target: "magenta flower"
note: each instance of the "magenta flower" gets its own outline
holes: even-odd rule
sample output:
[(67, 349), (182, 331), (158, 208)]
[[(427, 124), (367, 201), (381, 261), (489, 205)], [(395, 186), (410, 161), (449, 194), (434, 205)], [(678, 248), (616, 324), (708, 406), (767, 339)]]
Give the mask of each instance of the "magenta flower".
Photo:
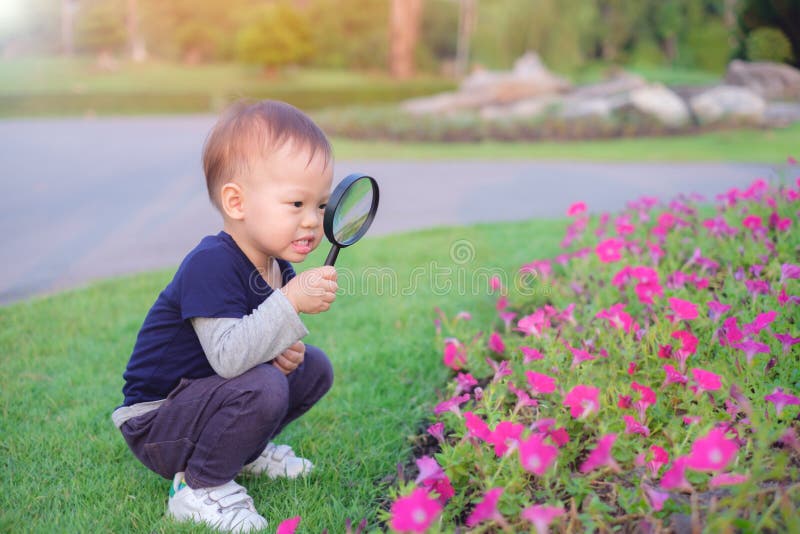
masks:
[(687, 358), (693, 355), (697, 352), (698, 340), (691, 332), (682, 330), (671, 333), (671, 337), (681, 341), (681, 346), (675, 351), (674, 355), (678, 362), (681, 372), (685, 370)]
[(603, 241), (598, 244), (595, 249), (595, 252), (599, 260), (604, 263), (612, 263), (618, 261), (622, 258), (621, 252), (625, 245), (625, 241), (618, 238), (611, 238)]
[(445, 438), (444, 435), (444, 431), (445, 427), (443, 422), (438, 422), (431, 425), (427, 428), (427, 432), (436, 439), (439, 443), (443, 442)]
[(499, 277), (497, 276), (492, 276), (489, 281), (489, 285), (490, 289), (491, 292), (495, 292), (501, 290), (502, 290), (502, 283)]
[(800, 278), (800, 265), (792, 264), (781, 264), (781, 276), (779, 284), (783, 284), (787, 280)]
[(505, 345), (500, 335), (496, 332), (492, 332), (488, 344), (489, 349), (499, 354), (503, 354), (505, 350)]
[(434, 414), (439, 415), (448, 411), (452, 412), (457, 415), (461, 415), (460, 409), (460, 405), (468, 401), (470, 398), (470, 394), (464, 394), (459, 396), (455, 396), (436, 405), (434, 409)]
[(716, 322), (725, 313), (730, 310), (731, 306), (729, 305), (723, 304), (715, 300), (707, 303), (709, 310), (709, 315), (712, 320)]
[(626, 426), (625, 434), (639, 434), (646, 437), (649, 437), (650, 431), (648, 427), (639, 422), (632, 416), (628, 415), (624, 415), (623, 418), (625, 422)]
[(624, 304), (618, 303), (605, 310), (602, 310), (595, 315), (595, 318), (606, 319), (613, 328), (618, 329), (623, 329), (626, 333), (630, 333), (632, 328), (637, 330), (637, 326), (633, 321), (631, 315), (624, 311)]
[(443, 507), (455, 493), (449, 479), (436, 460), (428, 456), (424, 456), (416, 460), (419, 474), (414, 482), (430, 492), (434, 492), (439, 496), (437, 500)]
[(785, 406), (790, 405), (800, 405), (800, 398), (794, 395), (784, 392), (782, 388), (776, 387), (771, 394), (766, 395), (764, 399), (769, 402), (773, 403), (775, 407), (777, 416), (780, 417)]
[(748, 335), (754, 336), (758, 334), (761, 330), (765, 328), (774, 321), (777, 315), (777, 312), (773, 310), (768, 312), (762, 313), (757, 316), (754, 321), (743, 325), (743, 332)]
[(466, 365), (466, 349), (460, 341), (454, 338), (447, 338), (445, 341), (443, 361), (446, 366), (457, 371)]
[(576, 202), (569, 206), (567, 213), (568, 216), (573, 217), (585, 213), (587, 210), (587, 206), (585, 202), (580, 201)]
[(556, 518), (565, 513), (564, 507), (558, 506), (534, 505), (523, 509), (520, 516), (531, 523), (536, 530), (537, 534), (547, 534), (551, 523)]
[(641, 486), (645, 493), (648, 502), (653, 510), (657, 512), (662, 510), (664, 504), (670, 497), (669, 493), (660, 491), (646, 484), (642, 484)]
[(548, 394), (554, 392), (556, 387), (555, 378), (545, 374), (542, 374), (531, 371), (526, 371), (525, 373), (531, 390), (535, 394)]
[(499, 362), (499, 363), (492, 359), (487, 357), (485, 361), (493, 369), (494, 373), (492, 381), (496, 383), (504, 377), (512, 374), (509, 360), (503, 360)]
[(656, 445), (652, 445), (649, 450), (651, 458), (646, 464), (648, 469), (653, 477), (657, 476), (662, 466), (666, 465), (669, 461), (669, 455), (666, 450)]
[(456, 378), (457, 386), (455, 392), (456, 396), (457, 395), (463, 392), (467, 392), (471, 391), (474, 387), (478, 385), (477, 380), (469, 373), (458, 373)]
[(632, 382), (631, 387), (633, 390), (639, 393), (639, 399), (634, 404), (634, 406), (638, 412), (640, 421), (644, 422), (645, 418), (645, 413), (648, 407), (653, 405), (656, 403), (657, 399), (655, 392), (651, 389), (636, 382)]
[(774, 337), (781, 342), (784, 354), (785, 354), (789, 351), (791, 347), (800, 342), (800, 337), (796, 338), (787, 333), (788, 334), (774, 334)]
[(417, 488), (409, 496), (398, 498), (392, 505), (390, 527), (397, 532), (407, 532), (422, 533), (426, 531), (436, 519), (442, 510), (442, 506), (436, 499), (431, 497), (424, 488)]
[(692, 491), (692, 487), (686, 478), (685, 473), (688, 461), (688, 457), (682, 456), (675, 459), (671, 467), (663, 475), (659, 484), (661, 488), (671, 490)]
[(525, 428), (522, 424), (509, 421), (501, 421), (489, 435), (486, 442), (493, 444), (496, 456), (501, 457), (508, 452), (511, 447), (516, 447), (519, 441), (521, 435)]
[(294, 534), (301, 520), (301, 516), (297, 516), (290, 518), (283, 521), (277, 526), (276, 534)]
[(688, 468), (698, 471), (721, 471), (733, 460), (738, 451), (738, 447), (735, 441), (726, 437), (724, 429), (718, 428), (714, 428), (704, 437), (696, 439), (693, 444), (686, 464)]
[(635, 291), (641, 303), (653, 305), (655, 296), (663, 297), (663, 287), (657, 282), (644, 283), (643, 282), (636, 285)]
[(663, 368), (666, 374), (665, 380), (662, 387), (672, 383), (676, 383), (685, 384), (688, 382), (688, 378), (682, 374), (676, 369), (671, 365), (664, 365)]
[(733, 347), (742, 350), (745, 354), (748, 365), (752, 364), (753, 359), (756, 354), (761, 353), (769, 354), (770, 350), (769, 346), (763, 343), (754, 341), (750, 339), (748, 339), (740, 343), (731, 346)]
[(576, 419), (586, 418), (593, 413), (599, 411), (599, 388), (583, 385), (576, 385), (568, 392), (563, 401), (564, 406), (570, 407), (571, 416)]
[(744, 280), (744, 283), (749, 293), (753, 296), (760, 294), (768, 295), (770, 292), (770, 286), (768, 282), (764, 280)]
[(520, 349), (524, 356), (523, 363), (530, 363), (528, 362), (544, 359), (545, 355), (536, 349), (529, 347), (525, 346), (521, 346)]
[(565, 343), (565, 344), (572, 354), (573, 358), (571, 365), (572, 369), (584, 361), (589, 361), (593, 360), (597, 357), (585, 350), (572, 347), (569, 343)]
[(472, 412), (464, 412), (464, 418), (466, 427), (468, 431), (468, 436), (473, 436), (487, 442), (491, 436), (491, 431), (486, 423), (479, 417)]
[(718, 331), (719, 337), (720, 345), (725, 346), (731, 345), (744, 338), (744, 333), (738, 328), (737, 323), (738, 319), (735, 317), (730, 317), (724, 321), (722, 328)]
[(736, 485), (745, 482), (749, 479), (749, 476), (745, 474), (725, 473), (721, 473), (712, 477), (709, 481), (709, 488), (716, 488), (724, 486)]
[(517, 398), (517, 407), (534, 406), (538, 406), (538, 401), (530, 397), (527, 392), (523, 390), (516, 387), (513, 383), (509, 382), (507, 386), (509, 390), (513, 392)]
[(697, 318), (699, 314), (697, 305), (692, 302), (673, 297), (669, 297), (668, 301), (672, 310), (673, 315), (667, 317), (670, 318), (675, 322), (683, 320), (691, 320)]
[(532, 335), (538, 338), (541, 337), (541, 333), (548, 323), (547, 319), (546, 319), (542, 310), (538, 310), (531, 314), (523, 317), (518, 321), (516, 330), (521, 332), (526, 335)]
[(519, 442), (519, 457), (522, 468), (531, 473), (541, 476), (546, 472), (555, 461), (558, 454), (558, 449), (554, 446), (545, 444), (543, 434), (534, 434)]
[(697, 387), (698, 391), (715, 391), (721, 389), (721, 377), (713, 372), (698, 368), (692, 368), (691, 372)]
[(596, 446), (585, 460), (580, 467), (580, 472), (584, 474), (600, 467), (607, 466), (616, 472), (619, 471), (619, 467), (611, 454), (611, 450), (618, 435), (611, 433), (600, 438)]
[(466, 523), (468, 527), (474, 527), (486, 521), (495, 521), (501, 524), (506, 524), (505, 520), (497, 509), (497, 503), (504, 490), (500, 487), (488, 490), (485, 494), (484, 497), (475, 507), (468, 517)]

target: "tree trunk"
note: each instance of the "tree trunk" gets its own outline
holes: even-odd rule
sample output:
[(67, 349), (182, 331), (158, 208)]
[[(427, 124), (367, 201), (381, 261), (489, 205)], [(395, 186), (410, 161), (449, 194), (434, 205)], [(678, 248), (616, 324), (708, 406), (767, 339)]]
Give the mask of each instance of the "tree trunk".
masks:
[(61, 0), (61, 50), (64, 55), (70, 56), (74, 54), (74, 23), (75, 13), (77, 9), (77, 3), (73, 0)]
[(392, 0), (390, 18), (390, 72), (393, 77), (399, 79), (406, 79), (412, 77), (415, 73), (415, 64), (414, 57), (415, 49), (418, 38), (422, 7), (422, 0)]
[(135, 62), (142, 62), (146, 60), (147, 54), (145, 43), (140, 33), (139, 28), (138, 0), (127, 0), (127, 12), (126, 19), (128, 43), (128, 48), (131, 55), (131, 59)]
[(460, 78), (467, 73), (469, 62), (469, 51), (471, 39), (475, 29), (477, 16), (476, 0), (459, 0), (459, 16), (455, 72), (456, 76)]

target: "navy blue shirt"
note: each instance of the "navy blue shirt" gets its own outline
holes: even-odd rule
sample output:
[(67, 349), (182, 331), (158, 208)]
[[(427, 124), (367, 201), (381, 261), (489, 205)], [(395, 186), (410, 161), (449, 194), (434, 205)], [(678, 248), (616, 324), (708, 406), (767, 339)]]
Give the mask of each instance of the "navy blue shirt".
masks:
[[(207, 236), (184, 258), (173, 279), (160, 294), (148, 313), (140, 330), (124, 375), (125, 383), (123, 389), (125, 406), (166, 398), (182, 378), (203, 378), (214, 374), (190, 321), (194, 317), (221, 318), (241, 318), (252, 313), (273, 291), (253, 264), (236, 244), (230, 235), (223, 231), (214, 236)], [(296, 275), (289, 262), (278, 260), (284, 285)]]

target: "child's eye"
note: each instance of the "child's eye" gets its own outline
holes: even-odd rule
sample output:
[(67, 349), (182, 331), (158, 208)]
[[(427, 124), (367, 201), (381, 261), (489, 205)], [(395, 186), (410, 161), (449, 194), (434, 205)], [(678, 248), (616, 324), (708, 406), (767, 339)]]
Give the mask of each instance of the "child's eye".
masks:
[(293, 201), (293, 206), (297, 208), (301, 208), (303, 206), (303, 202), (301, 201), (295, 201), (294, 203)]
[(326, 209), (327, 205), (326, 203), (319, 205), (319, 209), (323, 209), (322, 210)]

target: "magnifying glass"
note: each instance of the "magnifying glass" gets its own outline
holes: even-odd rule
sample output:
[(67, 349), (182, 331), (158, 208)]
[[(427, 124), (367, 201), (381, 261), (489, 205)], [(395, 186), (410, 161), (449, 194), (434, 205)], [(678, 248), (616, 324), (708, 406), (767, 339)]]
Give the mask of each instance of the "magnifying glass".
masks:
[(325, 209), (323, 224), (325, 234), (332, 246), (324, 265), (334, 265), (340, 249), (351, 245), (360, 239), (365, 234), (372, 222), (377, 211), (379, 198), (379, 188), (374, 178), (360, 173), (355, 173), (346, 177), (335, 188)]

